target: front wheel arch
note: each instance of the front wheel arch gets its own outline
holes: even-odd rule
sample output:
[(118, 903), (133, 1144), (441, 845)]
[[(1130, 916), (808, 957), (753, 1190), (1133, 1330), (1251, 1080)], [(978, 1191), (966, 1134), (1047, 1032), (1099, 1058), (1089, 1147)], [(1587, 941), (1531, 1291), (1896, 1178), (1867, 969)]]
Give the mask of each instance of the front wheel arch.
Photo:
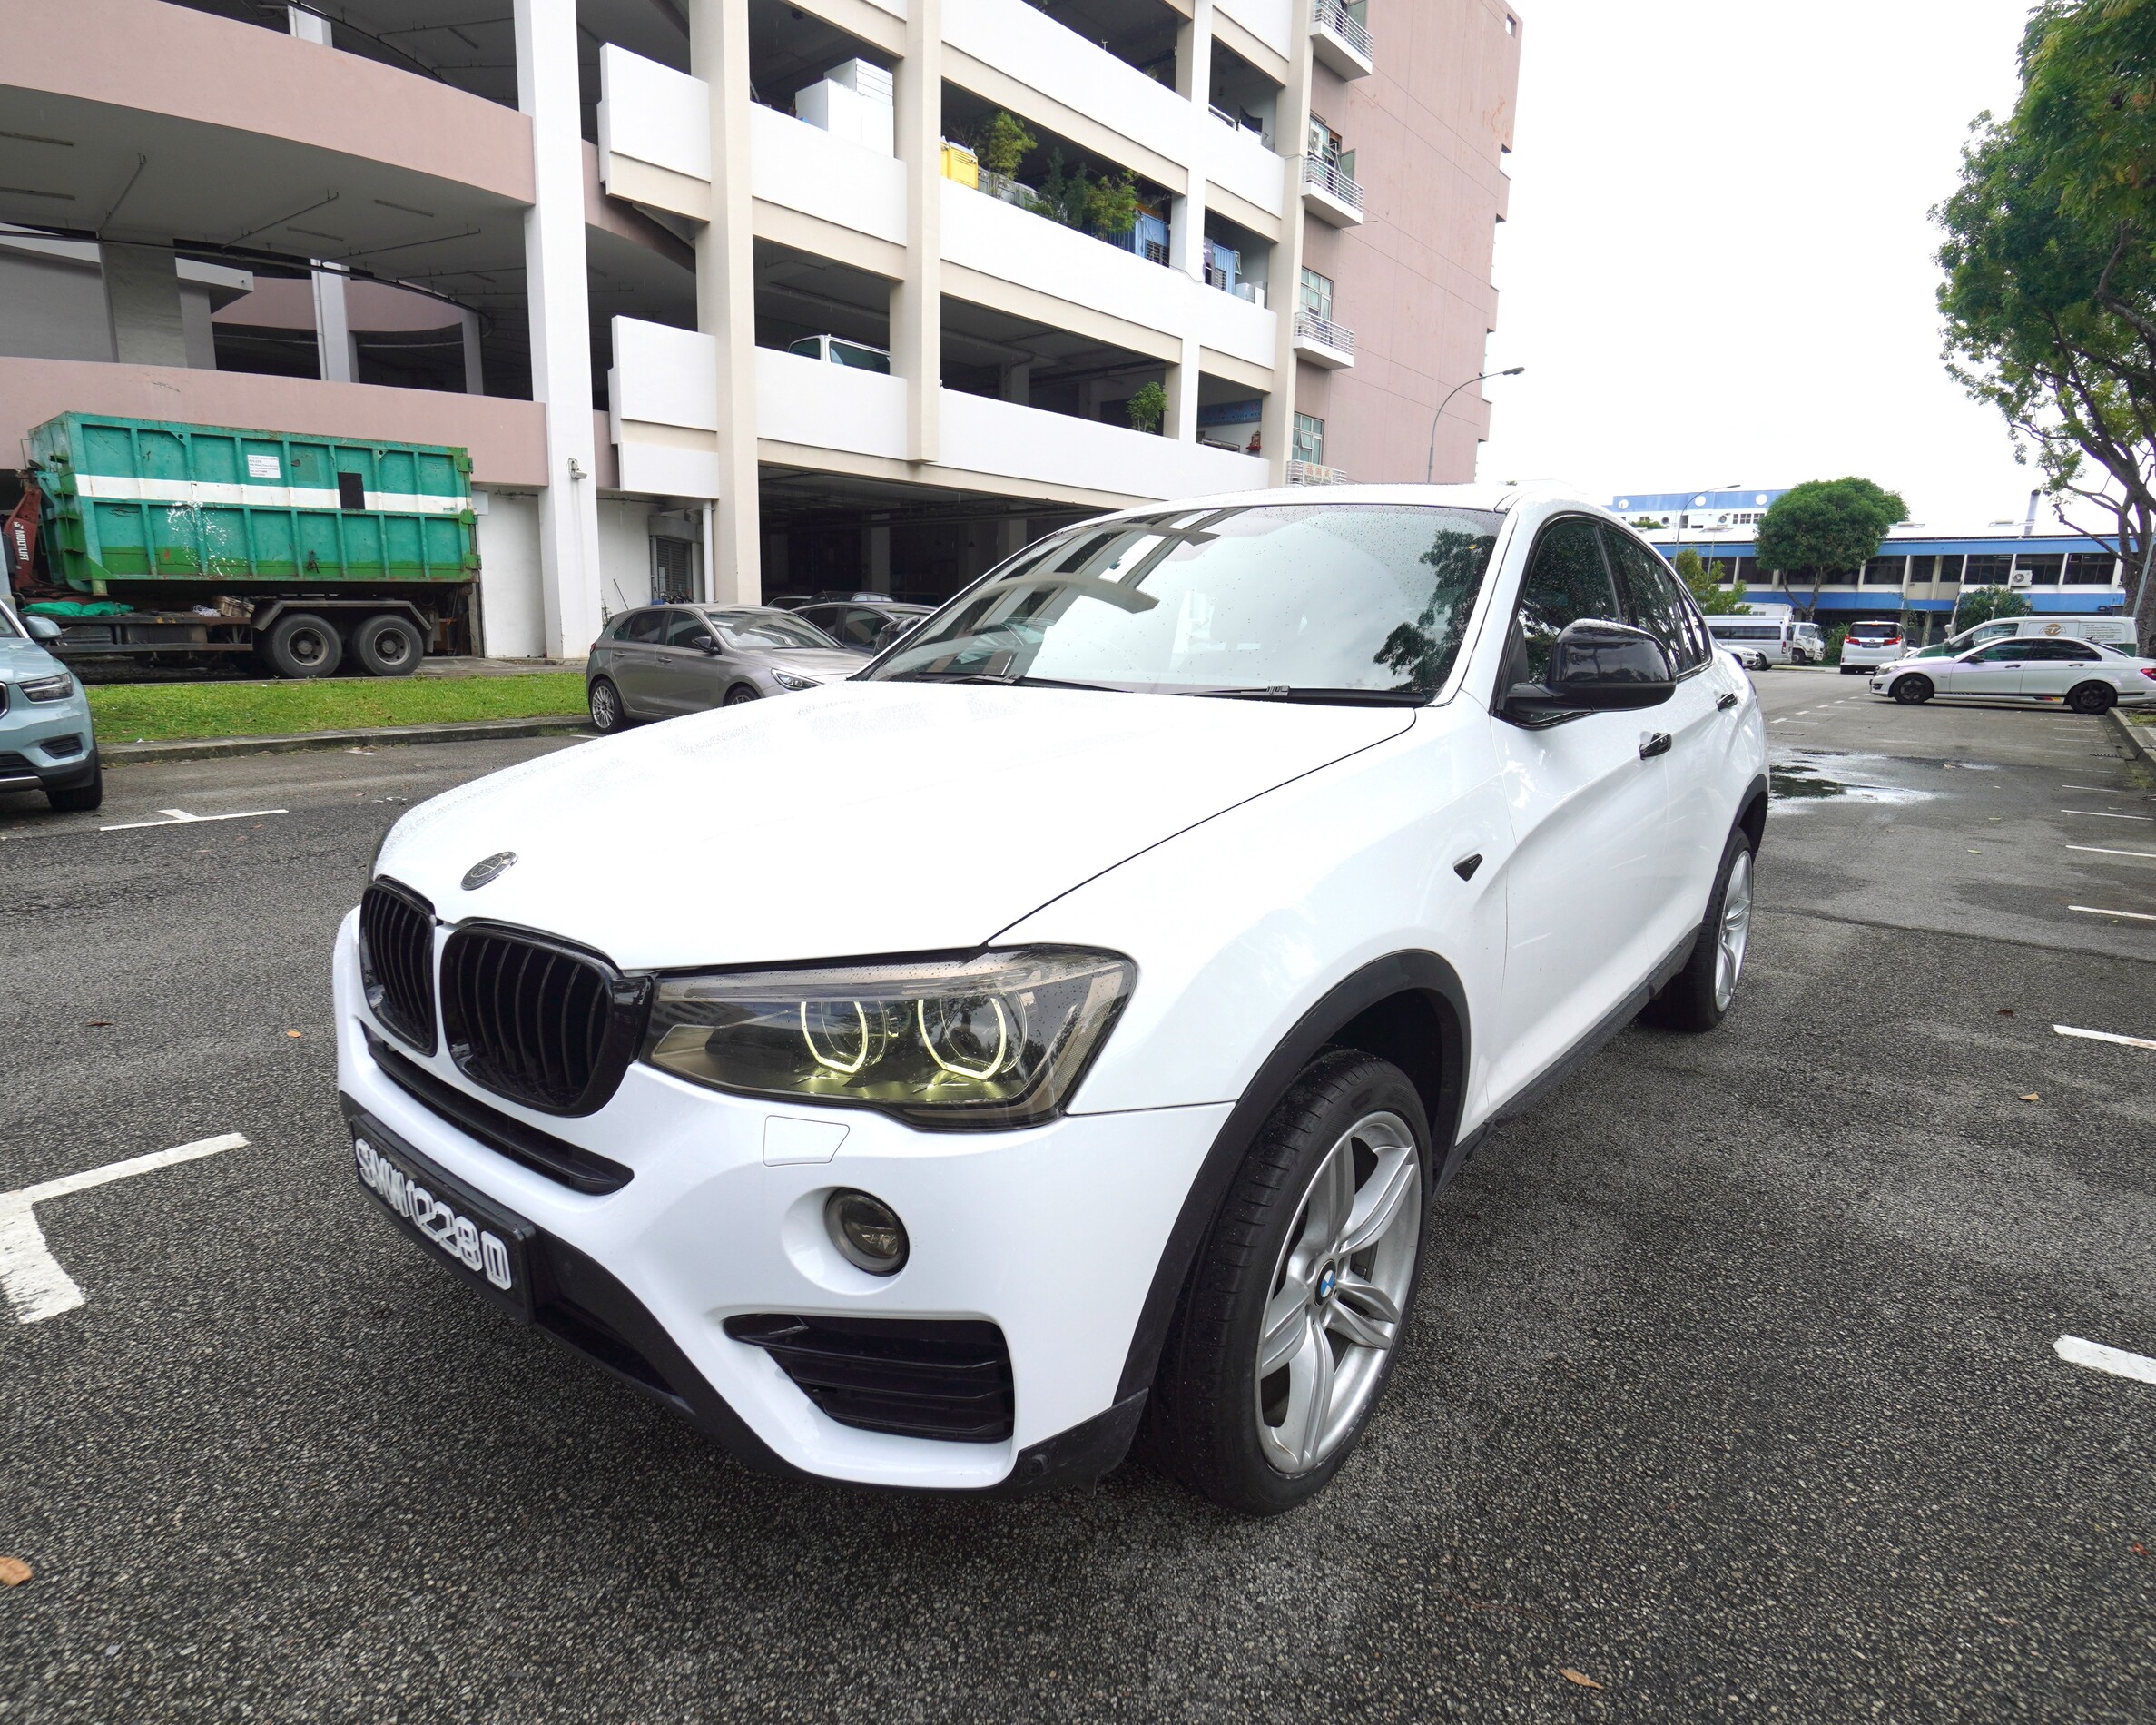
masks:
[[(1464, 987), (1450, 962), (1427, 951), (1404, 951), (1371, 961), (1344, 978), (1311, 1006), (1261, 1064), (1210, 1145), (1168, 1235), (1142, 1307), (1114, 1399), (1118, 1402), (1150, 1388), (1183, 1292), (1236, 1175), (1264, 1123), (1311, 1061), (1328, 1046), (1351, 1046), (1402, 1064), (1365, 1039), (1396, 1039), (1416, 1013), (1426, 1011), (1441, 1036), (1436, 1058), (1403, 1068), (1423, 1095), (1435, 1163), (1431, 1192), (1442, 1188), (1459, 1160), (1457, 1136), (1472, 1032)], [(1423, 1087), (1433, 1077), (1434, 1099)]]

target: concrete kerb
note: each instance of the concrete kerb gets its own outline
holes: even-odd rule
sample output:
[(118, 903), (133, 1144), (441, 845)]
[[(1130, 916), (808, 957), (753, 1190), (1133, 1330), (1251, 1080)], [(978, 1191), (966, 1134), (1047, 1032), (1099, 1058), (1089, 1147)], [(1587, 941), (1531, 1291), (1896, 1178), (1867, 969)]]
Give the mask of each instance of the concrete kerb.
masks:
[(2132, 746), (2139, 750), (2152, 766), (2156, 766), (2156, 725), (2136, 724), (2130, 721), (2122, 710), (2115, 706), (2110, 709), (2109, 716)]
[(99, 744), (101, 759), (105, 765), (203, 760), (253, 754), (400, 744), (525, 738), (561, 734), (592, 734), (586, 717), (566, 715), (329, 731), (282, 735), (250, 736)]

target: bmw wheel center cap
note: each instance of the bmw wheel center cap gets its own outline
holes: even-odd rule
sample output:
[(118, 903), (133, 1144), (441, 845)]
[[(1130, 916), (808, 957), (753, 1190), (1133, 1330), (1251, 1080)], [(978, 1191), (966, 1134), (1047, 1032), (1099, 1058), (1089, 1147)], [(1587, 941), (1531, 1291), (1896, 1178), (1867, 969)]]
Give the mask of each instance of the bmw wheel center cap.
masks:
[(513, 852), (504, 851), (490, 855), (475, 863), (462, 877), (461, 885), (464, 891), (474, 891), (487, 885), (517, 862), (517, 855)]
[(1322, 1273), (1317, 1283), (1316, 1293), (1317, 1298), (1322, 1301), (1331, 1296), (1336, 1283), (1336, 1269), (1329, 1266)]

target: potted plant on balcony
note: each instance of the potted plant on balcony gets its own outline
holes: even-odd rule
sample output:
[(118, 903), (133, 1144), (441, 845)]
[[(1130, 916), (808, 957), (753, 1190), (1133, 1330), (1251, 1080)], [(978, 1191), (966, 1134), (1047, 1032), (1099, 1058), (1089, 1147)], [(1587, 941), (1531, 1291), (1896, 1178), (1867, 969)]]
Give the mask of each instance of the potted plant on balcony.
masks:
[(1165, 389), (1160, 382), (1155, 380), (1145, 383), (1128, 399), (1126, 410), (1130, 428), (1138, 431), (1158, 435), (1163, 427), (1167, 402)]

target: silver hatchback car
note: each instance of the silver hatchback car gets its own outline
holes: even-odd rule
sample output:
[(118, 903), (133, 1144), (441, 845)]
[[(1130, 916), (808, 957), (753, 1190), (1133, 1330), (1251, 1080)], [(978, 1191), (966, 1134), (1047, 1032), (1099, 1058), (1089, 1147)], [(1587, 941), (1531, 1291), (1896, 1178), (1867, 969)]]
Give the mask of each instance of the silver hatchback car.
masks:
[(605, 734), (632, 724), (796, 691), (850, 676), (866, 663), (869, 654), (843, 646), (812, 625), (776, 607), (660, 606), (633, 610), (611, 621), (593, 646), (586, 666), (587, 699), (593, 726)]

